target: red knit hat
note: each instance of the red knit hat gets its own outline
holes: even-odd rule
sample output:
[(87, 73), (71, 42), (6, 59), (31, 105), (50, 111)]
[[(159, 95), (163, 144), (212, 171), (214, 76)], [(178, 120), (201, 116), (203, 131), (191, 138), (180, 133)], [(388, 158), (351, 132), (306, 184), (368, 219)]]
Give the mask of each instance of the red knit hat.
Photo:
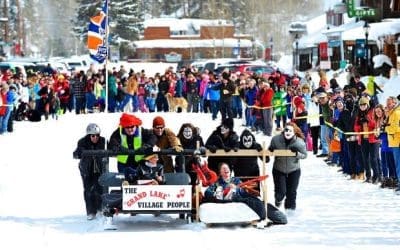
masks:
[(165, 126), (165, 122), (163, 118), (160, 116), (156, 116), (153, 120), (153, 127), (160, 126)]
[(299, 96), (295, 96), (293, 102), (294, 106), (298, 107), (299, 106), (302, 104), (304, 104), (303, 98)]
[(120, 126), (124, 127), (123, 128), (127, 127), (136, 126), (140, 126), (142, 123), (142, 121), (138, 118), (136, 116), (125, 113), (123, 113), (120, 118)]

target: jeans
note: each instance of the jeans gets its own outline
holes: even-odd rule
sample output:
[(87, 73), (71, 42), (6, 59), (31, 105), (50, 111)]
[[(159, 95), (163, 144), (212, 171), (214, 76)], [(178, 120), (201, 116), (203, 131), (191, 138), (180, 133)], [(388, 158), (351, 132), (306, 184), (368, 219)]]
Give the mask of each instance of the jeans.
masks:
[(247, 108), (245, 109), (246, 115), (245, 114), (246, 120), (246, 126), (251, 127), (251, 128), (255, 127), (255, 124), (256, 118), (253, 111), (253, 108)]
[(328, 154), (328, 143), (327, 139), (329, 135), (329, 128), (325, 125), (320, 125), (320, 137), (322, 148), (322, 154)]
[(272, 109), (268, 108), (262, 110), (262, 114), (264, 127), (264, 134), (268, 136), (270, 136), (272, 135), (273, 121), (273, 113)]
[(214, 120), (218, 117), (217, 116), (219, 109), (219, 100), (211, 100), (208, 102), (210, 102), (212, 117), (213, 121)]
[[(400, 175), (400, 147), (394, 147), (392, 148), (393, 152), (394, 160), (396, 169), (397, 179), (399, 179)], [(400, 187), (400, 182), (398, 182), (398, 187)]]
[(241, 99), (239, 95), (236, 95), (232, 96), (232, 104), (233, 118), (242, 118), (243, 109), (242, 107), (242, 103)]
[(391, 151), (381, 151), (381, 166), (383, 177), (396, 177), (396, 170), (394, 160), (393, 152)]
[(373, 171), (373, 177), (376, 178), (381, 177), (382, 174), (380, 168), (378, 164), (379, 144), (380, 143), (369, 143), (368, 139), (362, 139), (361, 145), (362, 157), (362, 164), (365, 170), (366, 175), (367, 179), (371, 177), (371, 167)]

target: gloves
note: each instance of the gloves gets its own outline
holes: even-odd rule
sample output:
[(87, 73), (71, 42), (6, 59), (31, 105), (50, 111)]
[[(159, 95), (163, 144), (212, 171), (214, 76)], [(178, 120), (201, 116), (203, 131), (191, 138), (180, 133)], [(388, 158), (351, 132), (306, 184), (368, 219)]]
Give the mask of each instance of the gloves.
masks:
[(236, 147), (233, 148), (234, 152), (238, 152), (239, 149)]
[(77, 152), (79, 151), (74, 151), (73, 154), (73, 158), (76, 159), (80, 159), (81, 157), (80, 153)]
[(261, 152), (263, 149), (261, 145), (257, 143), (255, 146), (255, 149), (259, 152)]
[(174, 146), (173, 148), (175, 151), (181, 153), (179, 152), (183, 152), (183, 150), (182, 146), (178, 145)]
[(292, 145), (290, 145), (288, 149), (293, 152), (296, 153), (298, 152), (297, 148)]
[(151, 147), (143, 147), (143, 151), (145, 155), (148, 155), (153, 153), (153, 148)]
[(231, 151), (231, 148), (230, 147), (224, 146), (224, 151), (227, 152)]
[(368, 119), (364, 116), (362, 116), (361, 118), (360, 116), (359, 122), (360, 124), (367, 123), (368, 123)]
[(211, 153), (216, 153), (217, 147), (213, 145), (209, 145), (211, 146), (208, 146), (208, 150), (209, 149)]
[(274, 152), (274, 149), (271, 147), (270, 147), (267, 149), (271, 152)]

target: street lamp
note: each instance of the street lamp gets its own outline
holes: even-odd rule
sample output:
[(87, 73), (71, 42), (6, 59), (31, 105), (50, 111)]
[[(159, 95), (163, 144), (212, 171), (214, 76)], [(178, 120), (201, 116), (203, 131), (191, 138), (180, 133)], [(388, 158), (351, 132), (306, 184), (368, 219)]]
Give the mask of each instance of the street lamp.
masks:
[(368, 50), (368, 38), (369, 34), (370, 26), (368, 23), (368, 21), (365, 21), (363, 28), (365, 35), (365, 48), (366, 64), (366, 73), (369, 74), (369, 67)]
[(299, 53), (298, 49), (299, 41), (299, 36), (296, 32), (295, 37), (295, 43), (296, 47), (295, 58), (295, 69), (298, 70), (298, 59)]

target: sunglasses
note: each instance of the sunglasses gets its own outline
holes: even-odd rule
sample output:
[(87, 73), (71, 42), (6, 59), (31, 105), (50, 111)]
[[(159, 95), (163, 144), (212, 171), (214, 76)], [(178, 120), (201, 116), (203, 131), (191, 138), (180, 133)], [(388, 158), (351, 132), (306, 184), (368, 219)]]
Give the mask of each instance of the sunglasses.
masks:
[(98, 134), (91, 134), (90, 137), (93, 138), (97, 138), (101, 136)]
[(137, 126), (129, 126), (124, 128), (128, 129), (132, 129), (136, 127)]
[(157, 126), (153, 128), (156, 129), (160, 129), (158, 130), (164, 129), (164, 126)]
[(285, 127), (284, 132), (293, 132), (291, 129), (287, 128), (286, 129)]

